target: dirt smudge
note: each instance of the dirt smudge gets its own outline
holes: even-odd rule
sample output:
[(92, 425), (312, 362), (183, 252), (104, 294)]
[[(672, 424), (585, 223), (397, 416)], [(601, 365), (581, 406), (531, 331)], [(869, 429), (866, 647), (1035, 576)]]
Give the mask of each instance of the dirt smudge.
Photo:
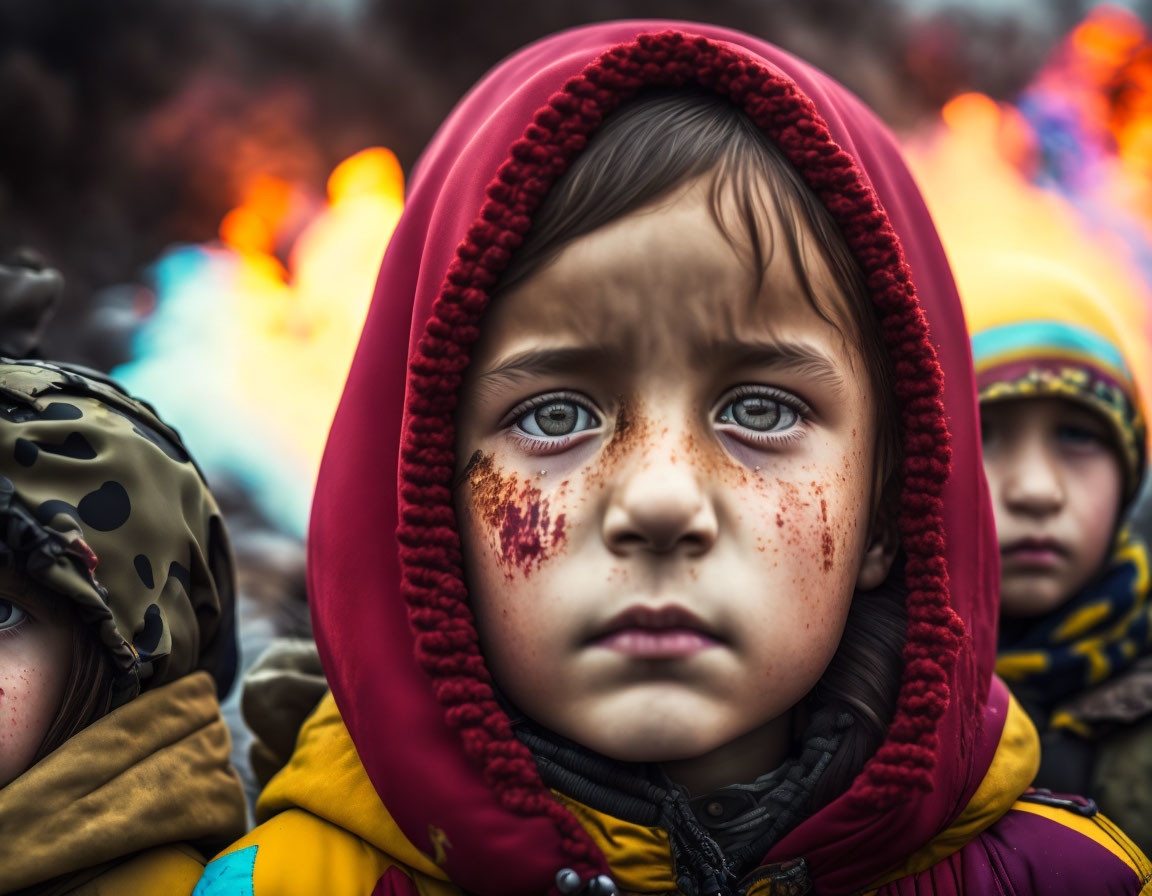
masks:
[[(831, 571), (834, 565), (835, 545), (832, 530), (828, 521), (827, 500), (821, 497), (820, 502), (821, 521), (822, 525), (821, 534), (821, 545), (822, 567), (825, 572)], [(817, 493), (822, 493), (822, 487)]]
[(467, 477), (472, 490), (472, 504), (478, 516), (496, 536), (500, 547), (499, 559), (509, 579), (516, 570), (528, 576), (562, 548), (566, 538), (566, 516), (562, 513), (552, 518), (548, 499), (543, 497), (539, 488), (515, 474), (508, 475), (496, 467), (491, 456), (478, 452), (468, 464)]
[(636, 445), (641, 444), (646, 440), (652, 427), (650, 421), (636, 413), (633, 406), (622, 398), (618, 398), (617, 410), (613, 423), (611, 435), (594, 465), (587, 472), (585, 481), (588, 489), (603, 489), (608, 485), (620, 461), (631, 454)]
[(619, 398), (612, 434), (604, 452), (603, 458), (605, 462), (612, 462), (628, 452), (635, 443), (645, 437), (649, 428), (647, 421), (638, 419), (634, 410), (626, 400)]

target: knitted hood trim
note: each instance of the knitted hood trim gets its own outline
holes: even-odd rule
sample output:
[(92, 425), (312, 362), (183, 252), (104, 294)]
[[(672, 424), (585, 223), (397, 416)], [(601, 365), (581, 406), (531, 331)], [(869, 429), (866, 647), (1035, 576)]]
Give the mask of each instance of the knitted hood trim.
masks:
[[(440, 854), (452, 880), (475, 894), (540, 893), (563, 866), (589, 876), (607, 871), (603, 857), (573, 816), (549, 792), (494, 696), (468, 600), (452, 493), (455, 464), (453, 418), (461, 383), (493, 289), (527, 231), (542, 199), (611, 112), (644, 86), (699, 85), (733, 99), (776, 143), (835, 219), (862, 270), (892, 363), (902, 436), (902, 493), (899, 515), (907, 591), (905, 669), (889, 736), (848, 790), (781, 840), (767, 858), (806, 857), (818, 887), (846, 888), (877, 876), (948, 824), (976, 790), (998, 743), (1006, 700), (990, 693), (995, 608), (995, 544), (980, 463), (971, 360), (955, 285), (921, 199), (884, 127), (842, 88), (798, 61), (756, 39), (709, 26), (610, 23), (559, 34), (510, 57), (472, 90), (442, 127), (412, 175), (406, 211), (391, 242), (319, 477), (310, 538), (310, 583), (318, 642), (336, 700), (373, 784), (405, 835), (427, 855)], [(398, 534), (398, 553), (381, 548), (390, 523)], [(949, 575), (962, 586), (950, 596)]]
[(468, 754), (478, 761), (508, 809), (550, 817), (581, 858), (586, 858), (586, 835), (544, 788), (528, 750), (518, 743), (495, 699), (467, 601), (458, 534), (451, 511), (455, 429), (448, 425), (490, 293), (530, 226), (533, 212), (610, 112), (643, 86), (698, 84), (732, 98), (777, 143), (836, 220), (863, 269), (871, 297), (881, 314), (882, 336), (893, 358), (903, 434), (904, 480), (899, 526), (906, 554), (908, 632), (905, 673), (889, 738), (867, 765), (852, 800), (885, 809), (915, 790), (929, 790), (935, 757), (935, 726), (948, 700), (947, 678), (964, 628), (948, 604), (940, 494), (949, 466), (948, 435), (940, 397), (942, 376), (898, 241), (867, 180), (833, 141), (814, 106), (787, 80), (717, 42), (667, 31), (612, 49), (564, 86), (535, 117), (486, 191), (488, 199), (457, 252), (410, 367), (407, 434), (402, 448), (400, 541), (405, 572), (403, 594), (411, 610), (418, 659), (431, 678), (450, 724), (460, 728)]

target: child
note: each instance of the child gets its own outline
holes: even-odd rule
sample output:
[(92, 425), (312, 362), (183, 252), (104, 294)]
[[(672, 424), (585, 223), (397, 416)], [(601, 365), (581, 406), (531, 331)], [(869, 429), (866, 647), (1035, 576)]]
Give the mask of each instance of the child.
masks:
[(1120, 325), (1111, 317), (1108, 304), (1077, 276), (1043, 260), (1001, 254), (981, 259), (978, 284), (966, 290), (981, 411), (985, 467), (992, 495), (1001, 553), (1001, 624), (998, 669), (1040, 730), (1043, 755), (1035, 786), (1088, 795), (1145, 850), (1152, 849), (1152, 602), (1149, 598), (1148, 553), (1144, 540), (1129, 526), (1129, 512), (1146, 470), (1144, 415)]
[(236, 664), (231, 551), (216, 504), (178, 437), (148, 408), (96, 373), (38, 362), (0, 359), (0, 695), (0, 894), (191, 893), (205, 858), (245, 831), (245, 805), (238, 777), (229, 764), (229, 737), (216, 700), (230, 687)]
[(967, 333), (949, 271), (929, 218), (887, 132), (861, 104), (823, 75), (757, 39), (709, 26), (644, 22), (587, 26), (543, 40), (500, 64), (454, 110), (414, 172), (404, 216), (390, 244), (319, 478), (310, 539), (310, 585), (320, 652), (332, 689), (301, 728), (293, 757), (261, 794), (257, 829), (208, 865), (197, 894), (645, 894), (1139, 892), (1152, 869), (1121, 834), (1079, 802), (1023, 795), (1035, 771), (1036, 732), (992, 674), (996, 589), (991, 510), (983, 492)]

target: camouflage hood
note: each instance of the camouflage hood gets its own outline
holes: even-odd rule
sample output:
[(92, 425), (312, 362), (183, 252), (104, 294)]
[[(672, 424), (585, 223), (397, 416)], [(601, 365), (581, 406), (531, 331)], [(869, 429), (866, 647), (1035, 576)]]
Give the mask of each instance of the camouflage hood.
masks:
[(164, 424), (149, 406), (128, 396), (110, 380), (95, 372), (37, 362), (0, 359), (0, 566), (10, 567), (73, 601), (82, 619), (96, 627), (119, 669), (113, 705), (125, 703), (140, 693), (202, 668), (212, 675), (222, 696), (232, 685), (237, 659), (234, 623), (234, 576), (231, 551), (221, 515), (204, 480), (175, 431)]

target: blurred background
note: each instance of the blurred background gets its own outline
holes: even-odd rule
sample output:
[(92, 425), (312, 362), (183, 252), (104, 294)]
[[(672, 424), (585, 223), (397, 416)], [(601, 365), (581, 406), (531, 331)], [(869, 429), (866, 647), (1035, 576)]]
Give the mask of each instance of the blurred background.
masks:
[[(823, 68), (859, 94), (897, 133), (914, 165), (964, 289), (968, 258), (1004, 245), (1061, 259), (1108, 289), (1133, 338), (1139, 378), (1148, 386), (1152, 264), (1152, 0), (1119, 5), (1060, 0), (507, 0), (4, 0), (0, 19), (0, 264), (51, 265), (65, 276), (59, 307), (40, 343), (40, 355), (112, 371), (178, 428), (207, 470), (229, 516), (240, 565), (245, 659), (274, 634), (309, 634), (303, 579), (303, 541), (313, 478), (382, 254), (402, 206), (404, 177), (451, 106), (491, 65), (520, 46), (553, 31), (585, 22), (622, 17), (702, 18), (763, 36)], [(0, 290), (0, 338), (21, 313)]]

